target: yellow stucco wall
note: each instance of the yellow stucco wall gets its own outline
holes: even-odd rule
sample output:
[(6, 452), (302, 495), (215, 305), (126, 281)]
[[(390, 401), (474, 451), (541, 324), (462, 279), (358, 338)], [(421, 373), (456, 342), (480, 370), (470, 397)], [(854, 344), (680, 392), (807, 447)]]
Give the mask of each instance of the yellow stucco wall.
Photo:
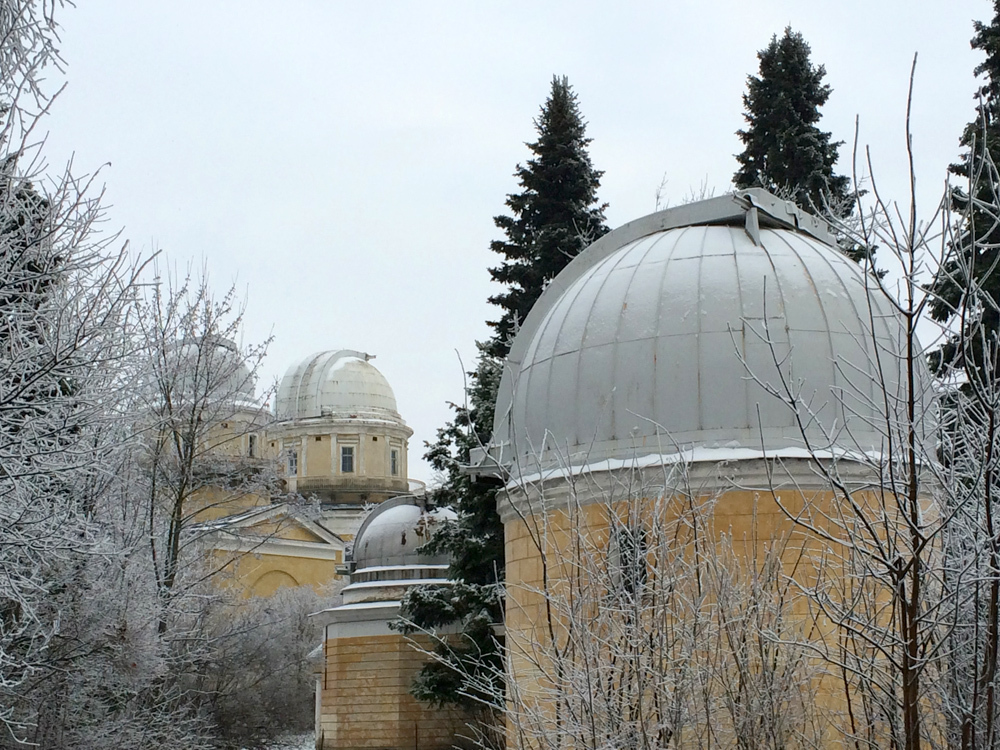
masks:
[(426, 659), (400, 634), (331, 639), (325, 642), (325, 664), (322, 686), (319, 747), (323, 750), (450, 750), (464, 723), (462, 714), (454, 709), (431, 709), (417, 702), (408, 692), (414, 676)]
[(305, 441), (307, 457), (307, 476), (327, 476), (331, 474), (331, 440), (329, 435), (320, 435), (318, 436), (308, 436)]
[[(310, 586), (318, 591), (339, 579), (335, 570), (343, 561), (343, 551), (331, 545), (293, 517), (282, 513), (276, 517), (268, 518), (258, 523), (234, 530), (234, 538), (244, 542), (240, 551), (222, 548), (212, 550), (211, 554), (214, 566), (221, 571), (218, 579), (222, 585), (239, 589), (244, 596), (269, 596), (283, 586)], [(314, 545), (313, 549), (281, 544), (287, 542), (304, 542)], [(234, 540), (225, 537), (230, 543)]]
[[(283, 587), (308, 585), (318, 590), (338, 580), (336, 569), (343, 561), (343, 551), (287, 513), (249, 526), (233, 527), (230, 533), (216, 531), (219, 548), (206, 550), (211, 571), (218, 571), (215, 579), (220, 585), (237, 589), (245, 596), (268, 596)], [(283, 468), (287, 449), (296, 449), (300, 476), (322, 478), (330, 475), (333, 469), (331, 454), (335, 440), (329, 435), (310, 433), (309, 428), (274, 435), (259, 427), (268, 415), (254, 410), (243, 410), (225, 418), (207, 430), (201, 449), (215, 457), (239, 462), (238, 466)], [(238, 516), (256, 508), (273, 508), (271, 497), (220, 486), (209, 486), (200, 489), (187, 500), (185, 511), (189, 516), (188, 523), (200, 524)], [(313, 549), (279, 544), (282, 540), (309, 544)]]
[(271, 504), (270, 499), (262, 495), (254, 493), (245, 493), (232, 489), (217, 487), (203, 487), (186, 500), (186, 510), (188, 514), (193, 514), (191, 523), (200, 523), (216, 520), (229, 516), (238, 515), (254, 508), (265, 507)]
[(376, 436), (365, 436), (362, 442), (365, 453), (364, 469), (368, 476), (388, 476), (389, 472), (387, 459), (388, 443), (385, 436), (380, 437)]
[(282, 586), (300, 586), (307, 585), (318, 591), (337, 580), (336, 567), (343, 562), (339, 550), (333, 560), (251, 552), (234, 552), (217, 549), (210, 553), (216, 565), (221, 571), (218, 579), (221, 584), (239, 590), (243, 597), (269, 596)]
[(236, 413), (218, 422), (206, 431), (201, 448), (214, 455), (262, 460), (271, 460), (277, 454), (271, 449), (261, 426), (270, 418), (265, 411), (244, 410)]
[(263, 521), (248, 527), (246, 531), (259, 538), (290, 540), (326, 543), (319, 537), (293, 519), (286, 517), (276, 519)]
[[(307, 492), (329, 485), (332, 489), (342, 485), (346, 491), (357, 484), (359, 492), (372, 492), (379, 494), (405, 492), (407, 488), (407, 441), (403, 435), (409, 433), (408, 429), (384, 430), (369, 426), (362, 429), (333, 425), (324, 428), (311, 425), (299, 432), (294, 425), (284, 424), (273, 429), (260, 444), (266, 445), (269, 453), (279, 457), (282, 471), (297, 483), (296, 488)], [(354, 449), (353, 471), (342, 472), (341, 449), (346, 446)], [(289, 453), (296, 454), (296, 472), (287, 474)], [(391, 451), (397, 452), (396, 473), (392, 472)]]
[[(596, 503), (568, 510), (552, 510), (547, 516), (531, 515), (505, 523), (506, 578), (508, 582), (505, 623), (512, 669), (527, 695), (542, 685), (540, 668), (531, 659), (546, 660), (546, 649), (536, 646), (550, 642), (545, 599), (540, 592), (547, 586), (557, 597), (569, 593), (569, 580), (578, 582), (580, 554), (608, 554), (611, 513), (621, 517), (626, 503)], [(822, 514), (834, 512), (838, 501), (832, 492), (780, 493), (780, 500), (767, 493), (731, 491), (705, 502), (711, 509), (694, 524), (677, 523), (676, 546), (690, 554), (692, 534), (699, 533), (718, 547), (720, 539), (726, 539), (727, 565), (738, 570), (760, 565), (776, 547), (784, 575), (807, 587), (816, 581), (818, 575), (837, 574), (819, 562), (824, 551), (836, 547), (836, 543), (806, 532), (789, 520), (789, 514), (811, 513), (819, 526), (829, 526)], [(822, 667), (818, 658), (804, 672), (815, 675), (805, 685), (815, 710), (815, 737), (825, 738), (821, 744), (841, 735), (832, 729), (845, 715), (844, 684)], [(789, 603), (785, 622), (803, 638), (819, 639), (833, 633), (832, 624), (801, 595)], [(720, 711), (715, 732), (734, 734), (733, 727), (725, 728), (727, 718)], [(562, 612), (555, 613), (556, 637), (563, 638), (566, 632), (559, 622)], [(576, 541), (580, 533), (588, 539), (583, 552)], [(508, 747), (519, 746), (508, 731)], [(682, 508), (687, 502), (680, 500), (677, 507)], [(856, 497), (864, 504), (863, 494)]]

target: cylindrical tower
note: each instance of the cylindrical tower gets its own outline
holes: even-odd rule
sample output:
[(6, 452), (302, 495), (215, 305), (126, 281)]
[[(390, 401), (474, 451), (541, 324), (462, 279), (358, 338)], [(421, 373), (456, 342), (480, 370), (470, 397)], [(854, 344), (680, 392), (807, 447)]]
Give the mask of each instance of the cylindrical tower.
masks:
[[(269, 449), (281, 458), (288, 489), (306, 496), (318, 496), (326, 513), (358, 517), (364, 507), (406, 493), (409, 488), (407, 477), (407, 448), (412, 432), (398, 412), (394, 393), (385, 378), (371, 363), (372, 355), (352, 350), (336, 350), (313, 354), (290, 368), (280, 382), (275, 403), (275, 423), (268, 428)], [(351, 537), (357, 527), (338, 529)]]
[[(474, 471), (505, 479), (498, 507), (505, 526), (507, 597), (505, 624), (514, 681), (524, 714), (508, 739), (511, 746), (545, 746), (546, 717), (560, 695), (578, 701), (584, 676), (635, 690), (618, 708), (591, 703), (578, 709), (628, 733), (623, 716), (658, 710), (667, 698), (654, 692), (676, 677), (655, 670), (708, 656), (711, 632), (725, 645), (723, 594), (758, 589), (736, 608), (741, 618), (771, 595), (760, 579), (766, 569), (774, 586), (830, 586), (830, 596), (847, 596), (841, 579), (850, 554), (836, 541), (850, 525), (878, 515), (879, 464), (906, 425), (906, 342), (901, 318), (870, 276), (837, 249), (824, 224), (762, 190), (748, 190), (643, 217), (603, 237), (570, 263), (541, 296), (515, 338), (502, 376), (491, 444), (473, 457)], [(771, 667), (735, 655), (728, 666), (718, 662), (712, 689), (722, 691), (713, 710), (708, 688), (685, 711), (688, 717), (707, 710), (692, 739), (711, 721), (715, 732), (741, 734), (739, 721), (724, 722), (730, 669), (745, 669), (731, 690), (743, 689)], [(808, 598), (767, 599), (788, 640), (821, 639), (833, 626)], [(844, 710), (844, 687), (814, 676), (799, 662), (802, 715), (821, 705), (827, 719)], [(916, 377), (918, 413), (930, 396), (930, 378), (921, 368)], [(690, 622), (702, 629), (685, 645), (681, 634)], [(846, 516), (839, 506), (847, 493), (857, 505)], [(662, 610), (669, 595), (689, 609)], [(604, 674), (613, 665), (629, 665), (625, 673)], [(833, 466), (841, 484), (837, 487), (825, 474)], [(815, 742), (826, 742), (826, 729), (816, 729)], [(669, 579), (673, 588), (649, 592)], [(681, 728), (656, 725), (668, 735)]]
[(418, 702), (410, 693), (411, 682), (428, 658), (420, 649), (431, 650), (435, 645), (429, 637), (418, 633), (407, 636), (390, 626), (399, 617), (401, 597), (408, 588), (426, 585), (452, 585), (447, 578), (448, 557), (428, 555), (420, 550), (441, 522), (455, 520), (454, 511), (429, 506), (424, 498), (407, 495), (384, 502), (371, 512), (360, 528), (348, 559), (350, 582), (343, 590), (343, 604), (315, 616), (324, 627), (324, 665), (320, 680), (320, 697), (317, 720), (317, 748), (324, 750), (449, 750), (463, 726), (463, 716), (454, 709), (435, 709)]

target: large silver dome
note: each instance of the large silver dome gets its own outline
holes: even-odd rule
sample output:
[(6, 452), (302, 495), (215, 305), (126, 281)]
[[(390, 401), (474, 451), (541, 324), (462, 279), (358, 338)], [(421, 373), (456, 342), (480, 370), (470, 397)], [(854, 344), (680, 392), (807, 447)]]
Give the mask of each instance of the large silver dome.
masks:
[(393, 391), (383, 375), (369, 362), (371, 355), (353, 350), (336, 350), (312, 354), (289, 369), (280, 382), (276, 397), (275, 413), (279, 420), (308, 418), (325, 416), (343, 418), (378, 419), (401, 423)]
[[(823, 240), (827, 232), (816, 220), (764, 192), (753, 190), (646, 217), (601, 239), (564, 269), (536, 305), (515, 339), (500, 388), (491, 454), (514, 472), (559, 465), (569, 467), (681, 453), (737, 457), (761, 451), (771, 455), (801, 455), (806, 448), (845, 453), (884, 451), (886, 428), (883, 389), (893, 396), (901, 391), (901, 323), (892, 306), (858, 265)], [(789, 389), (801, 397), (797, 411), (768, 390), (783, 394)]]

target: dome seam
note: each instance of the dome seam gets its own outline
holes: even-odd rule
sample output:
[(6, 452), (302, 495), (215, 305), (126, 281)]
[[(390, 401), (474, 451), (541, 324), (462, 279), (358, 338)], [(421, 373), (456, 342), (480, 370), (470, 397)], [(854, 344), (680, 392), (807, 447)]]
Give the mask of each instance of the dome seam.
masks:
[[(625, 316), (632, 287), (641, 266), (663, 236), (664, 235), (652, 235), (642, 238), (648, 245), (641, 257), (632, 267), (632, 271), (619, 309), (613, 344), (612, 356), (613, 360), (613, 383), (619, 383), (619, 353), (622, 342), (622, 327)], [(624, 393), (613, 391), (609, 396), (612, 405), (611, 414), (611, 432), (612, 438), (617, 438), (619, 426), (615, 417), (618, 411), (614, 406), (615, 398), (622, 398), (627, 407), (628, 394), (626, 389)], [(628, 257), (632, 253), (628, 253), (623, 257)]]

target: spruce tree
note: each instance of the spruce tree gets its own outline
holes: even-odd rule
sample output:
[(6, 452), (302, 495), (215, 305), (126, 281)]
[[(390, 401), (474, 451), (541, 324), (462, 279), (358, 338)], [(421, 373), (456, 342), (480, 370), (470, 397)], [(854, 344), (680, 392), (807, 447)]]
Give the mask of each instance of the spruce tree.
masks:
[(546, 286), (573, 257), (607, 231), (604, 214), (605, 205), (598, 203), (597, 192), (602, 174), (592, 166), (587, 148), (591, 140), (585, 136), (586, 125), (580, 113), (576, 97), (566, 78), (553, 77), (550, 95), (535, 122), (538, 140), (527, 145), (533, 155), (524, 166), (519, 164), (515, 172), (522, 191), (508, 195), (506, 203), (512, 214), (494, 217), (495, 225), (504, 232), (505, 238), (491, 243), (491, 249), (504, 258), (500, 266), (490, 269), (492, 279), (507, 288), (489, 300), (503, 310), (500, 320), (489, 322), (495, 333), (484, 349), (487, 354), (499, 360), (506, 356), (512, 336)]
[(736, 188), (761, 187), (791, 199), (804, 208), (815, 211), (830, 209), (841, 218), (851, 213), (850, 186), (848, 177), (834, 174), (833, 168), (841, 142), (832, 142), (830, 133), (819, 130), (820, 109), (829, 99), (831, 88), (822, 82), (826, 72), (823, 65), (815, 66), (810, 61), (810, 48), (801, 34), (787, 27), (782, 37), (773, 36), (769, 45), (758, 53), (760, 76), (748, 76), (747, 92), (743, 96), (747, 128), (736, 132), (746, 149), (736, 157), (741, 167), (733, 176)]
[[(975, 21), (971, 47), (985, 53), (987, 58), (974, 69), (975, 75), (983, 77), (982, 86), (976, 91), (976, 119), (967, 125), (960, 139), (960, 146), (965, 150), (959, 163), (949, 166), (953, 174), (968, 179), (973, 195), (960, 191), (954, 191), (954, 207), (962, 216), (954, 242), (934, 285), (935, 300), (932, 305), (932, 316), (939, 321), (946, 322), (960, 316), (965, 320), (965, 330), (956, 332), (930, 357), (933, 370), (946, 375), (951, 370), (964, 370), (968, 378), (970, 367), (983, 374), (985, 383), (1000, 377), (1000, 363), (992, 362), (993, 373), (985, 372), (992, 357), (984, 356), (984, 346), (993, 345), (1000, 330), (1000, 229), (995, 218), (996, 205), (1000, 200), (1000, 176), (996, 173), (1000, 160), (1000, 0), (994, 0), (994, 19), (988, 24)], [(965, 291), (971, 288), (977, 289), (979, 300), (973, 309), (962, 312), (963, 305), (970, 304)]]
[(553, 77), (550, 94), (534, 123), (538, 138), (527, 146), (533, 156), (515, 171), (521, 190), (506, 197), (510, 212), (493, 219), (505, 237), (491, 243), (491, 249), (503, 258), (501, 264), (489, 272), (505, 289), (489, 299), (503, 311), (499, 320), (489, 322), (494, 335), (479, 345), (480, 354), (475, 372), (470, 372), (465, 405), (452, 404), (454, 419), (438, 431), (438, 441), (429, 445), (425, 458), (443, 475), (443, 483), (432, 492), (433, 503), (457, 508), (459, 519), (436, 533), (426, 550), (449, 553), (453, 561), (448, 574), (456, 583), (447, 587), (424, 587), (411, 590), (402, 604), (407, 618), (418, 627), (428, 629), (458, 623), (464, 637), (440, 652), (440, 660), (426, 665), (415, 681), (412, 692), (420, 699), (437, 705), (456, 704), (473, 705), (464, 676), (473, 670), (494, 676), (501, 673), (502, 660), (492, 626), (501, 621), (502, 601), (500, 590), (504, 571), (503, 528), (496, 510), (498, 482), (481, 479), (473, 481), (462, 469), (469, 464), (470, 449), (489, 442), (502, 365), (514, 334), (550, 281), (585, 247), (608, 231), (597, 193), (602, 173), (593, 167), (588, 152), (589, 141), (574, 91), (565, 77)]

